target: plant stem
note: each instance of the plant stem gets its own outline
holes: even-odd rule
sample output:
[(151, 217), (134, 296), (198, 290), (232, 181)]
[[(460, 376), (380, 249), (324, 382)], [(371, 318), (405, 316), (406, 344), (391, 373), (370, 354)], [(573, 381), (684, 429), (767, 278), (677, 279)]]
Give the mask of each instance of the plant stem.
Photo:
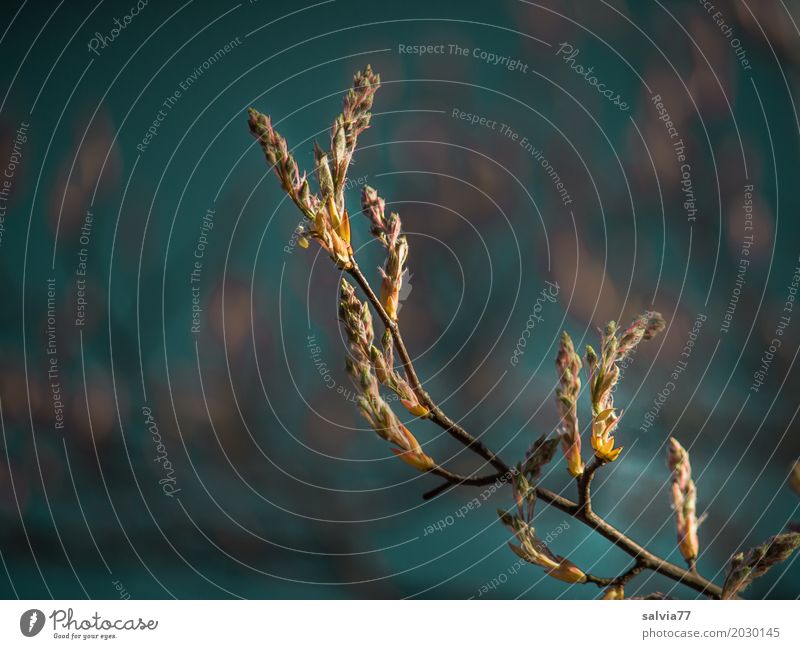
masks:
[(578, 489), (578, 497), (579, 495), (578, 505), (582, 510), (588, 513), (592, 514), (591, 492), (590, 488), (595, 473), (604, 463), (595, 456), (592, 460), (586, 467), (583, 473), (576, 478)]

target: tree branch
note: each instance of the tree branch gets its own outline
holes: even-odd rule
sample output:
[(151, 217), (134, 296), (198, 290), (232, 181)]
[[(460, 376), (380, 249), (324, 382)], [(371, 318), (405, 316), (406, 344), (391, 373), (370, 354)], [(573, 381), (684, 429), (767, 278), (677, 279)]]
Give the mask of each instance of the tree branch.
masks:
[[(303, 234), (318, 239), (340, 268), (349, 273), (360, 287), (390, 333), (408, 381), (418, 400), (428, 411), (428, 417), (469, 449), (482, 457), (499, 472), (486, 476), (461, 476), (436, 465), (429, 472), (441, 477), (447, 482), (426, 493), (427, 498), (433, 497), (452, 485), (483, 485), (499, 481), (504, 476), (515, 477), (517, 473), (485, 445), (444, 413), (425, 390), (414, 368), (396, 321), (391, 318), (374, 292), (352, 256), (348, 217), (340, 218), (335, 207), (328, 207), (326, 213), (317, 212), (319, 198), (310, 194), (305, 175), (300, 176), (296, 163), (288, 152), (285, 140), (272, 129), (270, 119), (251, 109), (250, 127), (280, 179), (283, 187), (313, 225)], [(721, 598), (721, 588), (701, 576), (693, 564), (688, 571), (653, 554), (593, 512), (590, 489), (594, 473), (604, 462), (595, 458), (578, 479), (578, 503), (573, 502), (541, 486), (534, 487), (538, 498), (588, 526), (634, 558), (635, 566), (616, 578), (601, 578), (589, 575), (586, 580), (601, 586), (624, 583), (643, 570), (652, 570), (714, 598)], [(367, 127), (374, 92), (379, 85), (379, 79), (368, 66), (364, 73), (357, 74), (355, 87), (345, 104), (345, 111), (339, 119), (359, 117), (365, 120), (360, 130)], [(623, 336), (628, 350), (642, 339), (663, 327), (663, 320), (639, 319)], [(342, 184), (349, 159), (344, 160), (335, 146), (332, 153), (337, 164), (337, 181)], [(325, 183), (333, 184), (327, 164), (319, 168), (328, 170), (326, 179), (320, 171), (320, 188), (325, 197)], [(352, 103), (359, 99), (358, 112)], [(400, 283), (400, 274), (395, 280), (396, 288)], [(338, 132), (340, 139), (344, 132), (340, 127)], [(351, 146), (355, 148), (355, 136)]]

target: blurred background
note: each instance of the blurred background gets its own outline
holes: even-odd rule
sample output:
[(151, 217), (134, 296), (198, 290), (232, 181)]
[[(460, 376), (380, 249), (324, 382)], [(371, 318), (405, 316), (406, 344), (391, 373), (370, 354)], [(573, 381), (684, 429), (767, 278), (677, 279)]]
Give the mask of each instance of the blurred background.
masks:
[[(397, 461), (357, 414), (335, 310), (339, 272), (315, 244), (303, 251), (293, 234), (301, 216), (286, 200), (246, 127), (248, 105), (271, 115), (303, 167), (311, 168), (313, 140), (323, 143), (355, 71), (370, 63), (382, 76), (371, 128), (361, 136), (347, 191), (359, 263), (377, 287), (382, 254), (358, 210), (361, 187), (373, 185), (401, 215), (410, 242), (410, 282), (399, 317), (421, 378), (445, 411), (512, 463), (556, 424), (554, 359), (561, 330), (567, 329), (581, 350), (609, 319), (625, 324), (648, 307), (664, 313), (669, 329), (628, 361), (615, 403), (625, 410), (617, 437), (624, 456), (597, 476), (594, 509), (648, 548), (680, 564), (667, 490), (665, 443), (673, 434), (690, 450), (699, 499), (702, 574), (719, 582), (728, 557), (781, 531), (800, 517), (787, 477), (800, 449), (798, 414), (800, 315), (793, 301), (799, 281), (798, 158), (799, 5), (793, 1), (654, 1), (352, 2), (121, 2), (5, 4), (0, 120), (0, 265), (5, 306), (0, 313), (0, 594), (6, 598), (558, 598), (597, 598), (597, 589), (556, 583), (535, 566), (519, 566), (494, 511), (510, 505), (510, 491), (462, 487), (425, 502), (420, 495), (440, 483)], [(598, 536), (540, 503), (536, 529), (554, 550), (595, 573), (609, 576), (625, 569), (629, 558)], [(409, 423), (428, 453), (457, 472), (488, 471), (478, 459), (432, 424)], [(797, 598), (800, 561), (777, 568), (747, 591), (749, 597)], [(656, 575), (639, 575), (628, 595), (664, 591), (677, 598), (698, 595)], [(574, 490), (560, 455), (545, 471), (544, 483), (571, 498)]]

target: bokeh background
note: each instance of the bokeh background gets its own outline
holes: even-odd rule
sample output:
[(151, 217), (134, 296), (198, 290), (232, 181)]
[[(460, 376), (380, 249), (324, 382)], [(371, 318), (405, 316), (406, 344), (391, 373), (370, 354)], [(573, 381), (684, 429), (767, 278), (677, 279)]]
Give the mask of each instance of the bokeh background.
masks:
[[(372, 184), (403, 217), (411, 245), (411, 280), (400, 317), (420, 375), (446, 411), (512, 463), (555, 423), (553, 358), (563, 328), (581, 345), (596, 342), (598, 326), (656, 307), (669, 321), (665, 335), (642, 347), (625, 370), (616, 401), (625, 411), (618, 437), (625, 455), (597, 477), (594, 508), (647, 547), (679, 563), (666, 486), (664, 444), (672, 434), (690, 449), (703, 522), (699, 570), (719, 582), (729, 556), (780, 531), (800, 516), (786, 477), (800, 452), (798, 433), (800, 312), (785, 309), (798, 260), (799, 5), (791, 0), (718, 0), (714, 11), (687, 0), (440, 2), (148, 2), (4, 3), (0, 114), (0, 273), (4, 308), (0, 312), (0, 595), (6, 598), (402, 598), (597, 598), (594, 587), (570, 587), (516, 562), (494, 511), (511, 501), (507, 486), (482, 499), (480, 489), (456, 488), (429, 502), (420, 495), (439, 483), (397, 461), (358, 416), (344, 365), (335, 305), (339, 273), (315, 245), (303, 251), (292, 236), (300, 215), (287, 203), (246, 128), (248, 105), (269, 113), (307, 168), (314, 139), (323, 142), (354, 71), (370, 62), (385, 82), (353, 166), (348, 197), (361, 265), (377, 284), (381, 253), (358, 213), (360, 186)], [(557, 511), (540, 505), (536, 527), (556, 551), (597, 574), (612, 575), (628, 566), (628, 557)], [(487, 469), (438, 428), (417, 421), (411, 425), (428, 453), (459, 472)], [(752, 597), (797, 598), (800, 561), (773, 571), (747, 592)], [(662, 590), (677, 598), (697, 595), (657, 576), (641, 575), (628, 594)], [(685, 148), (689, 184), (652, 98), (659, 94)], [(622, 111), (572, 69), (583, 64), (629, 105)], [(790, 316), (759, 391), (750, 389), (784, 315)], [(573, 496), (560, 456), (543, 479), (551, 488)], [(444, 45), (443, 54), (404, 54), (406, 45)], [(481, 58), (480, 51), (521, 61), (513, 70)], [(498, 122), (495, 129), (454, 116), (454, 109)], [(680, 356), (699, 317), (701, 323), (689, 357)], [(557, 297), (535, 306), (542, 290), (557, 283)], [(196, 283), (190, 281), (198, 249), (204, 254)], [(752, 213), (745, 215), (745, 185), (752, 185)], [(670, 389), (671, 374), (682, 359), (688, 363)], [(481, 504), (464, 515), (461, 507), (477, 496)], [(578, 51), (568, 62), (559, 43)], [(570, 201), (553, 184), (556, 172)]]

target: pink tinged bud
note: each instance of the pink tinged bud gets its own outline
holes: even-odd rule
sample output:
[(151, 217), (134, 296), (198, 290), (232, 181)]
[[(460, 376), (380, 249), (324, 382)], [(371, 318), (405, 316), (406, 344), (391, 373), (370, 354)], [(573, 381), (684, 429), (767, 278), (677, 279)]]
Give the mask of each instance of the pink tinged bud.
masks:
[(534, 529), (518, 517), (512, 516), (504, 512), (501, 516), (501, 520), (513, 530), (520, 545), (508, 544), (511, 550), (525, 561), (544, 568), (546, 573), (555, 578), (568, 583), (584, 583), (587, 579), (586, 574), (573, 563), (564, 557), (554, 555), (536, 535)]
[(396, 442), (403, 449), (391, 449), (395, 454), (412, 467), (424, 472), (435, 468), (436, 464), (434, 460), (423, 452), (418, 442), (411, 432), (404, 426), (398, 422), (397, 424), (399, 436)]
[(688, 453), (675, 438), (670, 438), (667, 454), (667, 463), (672, 472), (671, 499), (675, 515), (676, 530), (679, 549), (683, 557), (689, 564), (693, 564), (699, 553), (698, 521), (696, 514), (696, 489), (691, 477), (691, 468)]
[(620, 336), (617, 353), (617, 361), (623, 358), (643, 341), (649, 340), (665, 328), (665, 321), (660, 313), (651, 311), (637, 317), (624, 333)]
[(698, 525), (696, 514), (696, 490), (693, 481), (690, 480), (684, 494), (680, 515), (676, 517), (679, 548), (682, 555), (687, 562), (691, 562), (695, 560), (699, 553), (699, 540), (697, 530)]
[(568, 471), (574, 478), (584, 473), (584, 466), (581, 456), (581, 442), (576, 405), (581, 386), (580, 375), (582, 364), (580, 358), (575, 351), (572, 341), (568, 334), (564, 331), (556, 360), (556, 366), (559, 373), (559, 386), (556, 391), (556, 402), (561, 421), (559, 428), (562, 447), (568, 466)]
[(362, 209), (365, 215), (369, 218), (371, 225), (371, 231), (373, 235), (380, 238), (382, 235), (385, 239), (386, 228), (385, 213), (385, 202), (378, 194), (376, 190), (369, 186), (365, 186), (362, 192)]

